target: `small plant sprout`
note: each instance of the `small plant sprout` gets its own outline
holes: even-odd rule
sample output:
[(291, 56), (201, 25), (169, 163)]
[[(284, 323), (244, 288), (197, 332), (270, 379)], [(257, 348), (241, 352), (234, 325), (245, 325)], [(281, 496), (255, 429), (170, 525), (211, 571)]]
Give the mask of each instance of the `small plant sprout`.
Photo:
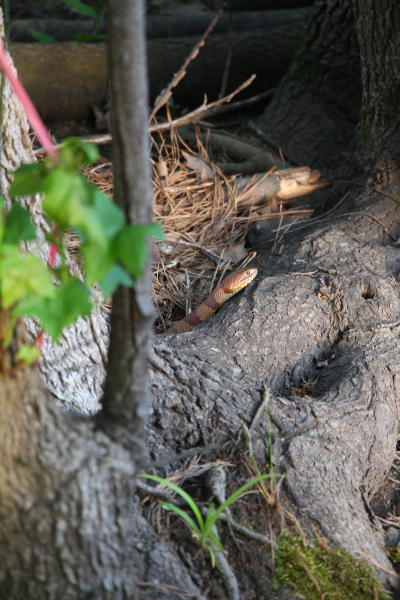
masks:
[(180, 517), (188, 527), (200, 547), (208, 552), (212, 566), (215, 567), (216, 563), (216, 552), (224, 552), (224, 548), (214, 528), (220, 518), (226, 509), (248, 490), (262, 480), (278, 476), (275, 474), (266, 474), (260, 475), (248, 481), (234, 492), (217, 508), (212, 505), (209, 506), (204, 515), (202, 510), (199, 506), (189, 494), (179, 486), (164, 478), (149, 474), (140, 474), (139, 477), (148, 479), (164, 485), (177, 494), (184, 500), (190, 509), (190, 513), (177, 506), (171, 502), (162, 502), (162, 507), (166, 510), (170, 510)]

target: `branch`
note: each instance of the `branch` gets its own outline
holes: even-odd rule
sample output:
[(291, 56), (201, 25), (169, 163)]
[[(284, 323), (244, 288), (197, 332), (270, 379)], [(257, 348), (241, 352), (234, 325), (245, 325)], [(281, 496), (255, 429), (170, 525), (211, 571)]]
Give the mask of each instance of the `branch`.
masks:
[(218, 21), (222, 13), (220, 9), (209, 25), (197, 44), (193, 48), (181, 67), (173, 76), (172, 79), (168, 85), (159, 95), (156, 99), (150, 117), (150, 121), (154, 118), (156, 114), (168, 101), (172, 94), (172, 90), (176, 87), (186, 74), (186, 70), (191, 61), (195, 59), (199, 53), (200, 49), (204, 46), (206, 40)]
[[(129, 223), (148, 224), (152, 217), (152, 201), (149, 150), (144, 5), (143, 1), (110, 0), (108, 8), (109, 20), (109, 58), (111, 78), (111, 92), (113, 148), (114, 190), (115, 201), (124, 211)], [(149, 256), (143, 275), (135, 280), (134, 288), (119, 288), (113, 298), (112, 307), (110, 341), (103, 405), (103, 412), (99, 417), (99, 424), (109, 431), (118, 426), (118, 431), (112, 431), (123, 444), (137, 446), (137, 439), (142, 439), (145, 421), (150, 411), (151, 402), (148, 386), (148, 362), (154, 314), (152, 302), (151, 261)]]
[(214, 110), (222, 104), (230, 102), (236, 95), (251, 84), (257, 75), (253, 74), (248, 79), (232, 92), (228, 95), (209, 104), (205, 102), (198, 108), (187, 114), (172, 121), (168, 121), (164, 123), (153, 125), (149, 128), (150, 133), (163, 131), (182, 126), (198, 122), (208, 116), (212, 116)]

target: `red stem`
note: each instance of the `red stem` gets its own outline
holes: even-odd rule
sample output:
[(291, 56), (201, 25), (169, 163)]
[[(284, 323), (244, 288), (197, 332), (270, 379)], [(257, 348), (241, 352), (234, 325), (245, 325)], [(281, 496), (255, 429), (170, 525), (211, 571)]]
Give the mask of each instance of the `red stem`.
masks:
[(42, 146), (49, 156), (56, 158), (58, 153), (58, 151), (49, 134), (39, 114), (28, 95), (21, 82), (15, 74), (12, 66), (2, 44), (0, 44), (0, 68), (6, 76), (20, 101), (26, 113), (29, 122), (33, 130), (37, 136)]

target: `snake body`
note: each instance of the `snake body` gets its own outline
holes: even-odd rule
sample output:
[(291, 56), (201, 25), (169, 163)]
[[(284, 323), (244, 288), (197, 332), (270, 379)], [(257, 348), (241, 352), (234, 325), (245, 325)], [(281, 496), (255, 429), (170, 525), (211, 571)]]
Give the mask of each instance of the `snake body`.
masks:
[(188, 331), (203, 321), (207, 319), (217, 311), (222, 304), (249, 284), (255, 277), (258, 271), (256, 267), (251, 267), (238, 270), (226, 277), (199, 306), (184, 318), (167, 329), (165, 333), (180, 333)]

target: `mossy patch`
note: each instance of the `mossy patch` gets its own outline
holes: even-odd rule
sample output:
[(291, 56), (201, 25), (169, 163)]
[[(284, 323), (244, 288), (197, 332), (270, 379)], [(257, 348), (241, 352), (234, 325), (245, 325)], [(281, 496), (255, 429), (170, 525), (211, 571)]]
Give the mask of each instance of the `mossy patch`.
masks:
[(276, 589), (286, 585), (292, 586), (301, 597), (310, 600), (350, 600), (389, 600), (389, 596), (380, 583), (374, 576), (371, 568), (354, 557), (343, 549), (322, 547), (318, 541), (307, 540), (299, 535), (294, 535), (285, 530), (277, 538), (276, 559), (276, 568), (273, 582)]
[(400, 546), (395, 546), (397, 547), (390, 547), (386, 549), (386, 552), (389, 558), (393, 563), (398, 564), (400, 563)]

